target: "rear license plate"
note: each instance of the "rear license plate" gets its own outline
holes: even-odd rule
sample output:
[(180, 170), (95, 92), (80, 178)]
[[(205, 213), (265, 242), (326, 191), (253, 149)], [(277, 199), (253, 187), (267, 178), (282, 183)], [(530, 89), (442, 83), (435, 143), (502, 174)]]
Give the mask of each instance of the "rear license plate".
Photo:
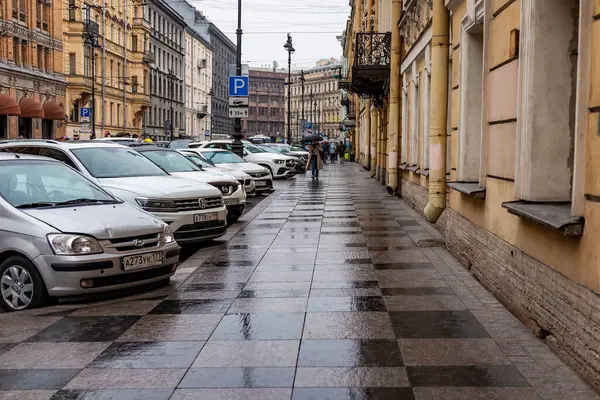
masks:
[(218, 218), (218, 213), (208, 213), (204, 214), (198, 214), (194, 215), (194, 223), (210, 221), (217, 220)]
[(152, 253), (147, 253), (138, 255), (123, 257), (123, 270), (131, 270), (138, 269), (160, 265), (163, 263), (163, 252), (154, 252)]
[(267, 182), (265, 181), (257, 181), (255, 182), (257, 187), (260, 186), (267, 186)]
[(224, 199), (224, 204), (227, 205), (239, 205), (239, 199), (235, 198), (233, 199)]

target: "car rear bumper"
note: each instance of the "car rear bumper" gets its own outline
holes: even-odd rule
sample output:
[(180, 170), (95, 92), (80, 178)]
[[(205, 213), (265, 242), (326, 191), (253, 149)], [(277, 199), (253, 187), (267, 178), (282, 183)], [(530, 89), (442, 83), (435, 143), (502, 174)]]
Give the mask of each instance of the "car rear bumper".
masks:
[[(156, 249), (148, 248), (136, 253), (128, 252), (121, 254), (109, 254), (105, 253), (87, 256), (71, 256), (41, 255), (33, 260), (44, 280), (49, 295), (58, 297), (82, 295), (112, 291), (139, 286), (169, 278), (175, 272), (179, 259), (179, 247), (177, 243), (172, 243)], [(160, 265), (132, 270), (124, 270), (123, 257), (156, 252), (163, 252), (163, 261)]]

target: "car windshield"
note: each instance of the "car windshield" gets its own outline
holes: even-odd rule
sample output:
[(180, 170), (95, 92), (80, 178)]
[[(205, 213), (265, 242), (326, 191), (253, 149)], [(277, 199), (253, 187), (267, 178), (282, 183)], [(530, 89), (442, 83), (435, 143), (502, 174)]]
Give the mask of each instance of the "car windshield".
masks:
[(133, 149), (119, 146), (112, 146), (110, 147), (95, 147), (72, 149), (73, 153), (85, 167), (91, 175), (97, 178), (116, 178), (133, 177), (154, 176), (167, 175), (164, 171), (152, 162)]
[(185, 152), (184, 155), (186, 157), (190, 160), (197, 165), (202, 167), (203, 168), (215, 168), (214, 164), (204, 159), (198, 155), (193, 153)]
[(187, 172), (200, 171), (201, 169), (181, 154), (175, 151), (161, 150), (153, 150), (151, 151), (145, 151), (141, 153), (146, 157), (169, 173)]
[(244, 142), (244, 148), (250, 153), (263, 153), (267, 151), (265, 150), (264, 150), (254, 145), (249, 142)]
[(237, 163), (243, 163), (245, 162), (242, 158), (235, 154), (227, 151), (212, 152), (208, 151), (207, 152), (203, 152), (203, 154), (208, 160), (214, 164)]
[(305, 150), (299, 147), (293, 146), (291, 146), (290, 149), (292, 151), (301, 151), (301, 152), (305, 151)]
[(266, 146), (257, 146), (260, 148), (270, 153), (281, 154), (282, 152), (277, 148)]
[(168, 147), (172, 149), (181, 150), (179, 149), (184, 149), (188, 148), (188, 145), (194, 141), (191, 140), (177, 140), (169, 143)]
[(59, 162), (35, 160), (0, 161), (0, 195), (16, 208), (54, 207), (83, 204), (117, 203), (116, 199), (69, 167)]

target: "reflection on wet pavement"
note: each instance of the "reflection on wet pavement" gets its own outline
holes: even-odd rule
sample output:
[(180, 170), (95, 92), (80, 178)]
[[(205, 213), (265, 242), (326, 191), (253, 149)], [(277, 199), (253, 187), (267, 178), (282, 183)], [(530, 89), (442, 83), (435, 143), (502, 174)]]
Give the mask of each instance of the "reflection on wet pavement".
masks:
[(354, 164), (328, 165), (318, 183), (303, 176), (276, 184), (276, 192), (258, 203), (221, 240), (194, 253), (188, 251), (170, 285), (122, 298), (88, 304), (70, 304), (13, 314), (0, 314), (0, 399), (142, 399), (347, 400), (388, 399), (596, 399), (600, 398), (483, 288), (440, 246), (444, 239), (401, 200), (387, 195), (382, 187)]

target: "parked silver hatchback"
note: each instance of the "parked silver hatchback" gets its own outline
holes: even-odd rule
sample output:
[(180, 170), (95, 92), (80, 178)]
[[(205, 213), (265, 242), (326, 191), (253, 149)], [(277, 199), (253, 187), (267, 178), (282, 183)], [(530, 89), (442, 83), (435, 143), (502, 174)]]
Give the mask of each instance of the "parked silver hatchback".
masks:
[(7, 311), (15, 311), (41, 306), (51, 297), (89, 294), (127, 288), (148, 283), (168, 280), (175, 271), (179, 258), (179, 249), (170, 227), (156, 217), (120, 201), (63, 163), (47, 158), (0, 152), (0, 303)]

